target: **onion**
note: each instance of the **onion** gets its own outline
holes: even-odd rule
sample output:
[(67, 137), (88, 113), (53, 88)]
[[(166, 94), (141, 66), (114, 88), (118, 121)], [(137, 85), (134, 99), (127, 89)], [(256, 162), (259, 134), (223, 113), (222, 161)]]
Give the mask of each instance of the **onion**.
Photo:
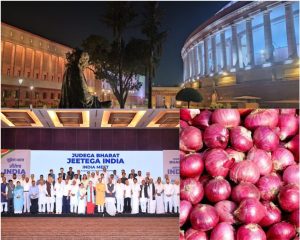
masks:
[(295, 115), (296, 113), (296, 109), (280, 109), (280, 114), (288, 114)]
[(188, 240), (208, 240), (208, 238), (205, 232), (196, 230), (192, 228), (188, 229), (185, 235), (185, 239)]
[(231, 195), (231, 199), (235, 202), (239, 203), (243, 200), (247, 198), (255, 198), (259, 200), (260, 198), (260, 193), (256, 186), (251, 183), (246, 182), (242, 182), (236, 186), (232, 189)]
[(240, 115), (238, 110), (236, 109), (217, 109), (213, 112), (212, 117), (212, 122), (214, 123), (218, 123), (227, 128), (235, 127), (239, 125), (240, 121)]
[(286, 183), (290, 183), (299, 184), (300, 182), (300, 170), (299, 165), (291, 165), (284, 170), (283, 175), (283, 181)]
[(258, 223), (262, 220), (265, 215), (265, 210), (263, 205), (255, 198), (250, 198), (242, 200), (242, 201), (237, 209), (238, 210), (235, 210), (234, 214), (241, 222), (246, 223)]
[(259, 225), (253, 223), (249, 223), (251, 224), (244, 225), (239, 228), (237, 232), (237, 240), (266, 240), (266, 235), (265, 233)]
[(182, 200), (186, 200), (192, 203), (193, 204), (195, 204), (201, 201), (204, 195), (204, 192), (203, 187), (201, 183), (191, 178), (187, 178), (180, 181), (180, 197)]
[(203, 129), (207, 128), (210, 124), (211, 121), (210, 120), (212, 113), (212, 112), (208, 110), (204, 110), (199, 113), (201, 114), (196, 115), (192, 120), (192, 125), (197, 127), (201, 129)]
[(294, 162), (294, 157), (292, 153), (288, 150), (284, 148), (278, 148), (272, 153), (273, 169), (277, 171), (283, 170), (288, 166), (296, 164), (295, 160)]
[(278, 109), (255, 109), (257, 110), (253, 110), (245, 119), (245, 127), (248, 129), (253, 130), (257, 128), (258, 127), (263, 127), (261, 126), (267, 127), (274, 128), (276, 127), (278, 123), (279, 113)]
[(239, 108), (238, 110), (241, 117), (245, 117), (252, 112), (252, 109), (244, 108), (246, 109)]
[(295, 226), (298, 230), (299, 233), (299, 215), (300, 217), (299, 213), (299, 209), (296, 209), (298, 210), (294, 210), (289, 216), (289, 219), (290, 223), (294, 224)]
[(205, 195), (208, 200), (214, 203), (217, 202), (228, 199), (230, 195), (231, 191), (231, 187), (228, 181), (226, 180), (222, 177), (216, 177), (216, 178), (209, 181), (206, 185), (204, 189), (205, 191)]
[(180, 110), (180, 119), (183, 120), (187, 122), (191, 121), (196, 115), (200, 113), (200, 110), (198, 109), (187, 109), (183, 108), (181, 109)]
[(280, 115), (279, 118), (278, 126), (280, 130), (280, 135), (279, 135), (281, 140), (285, 140), (286, 138), (294, 135), (298, 133), (298, 129), (299, 121), (298, 117), (288, 114), (282, 114), (284, 115)]
[(185, 224), (185, 223), (188, 218), (192, 208), (192, 204), (188, 201), (185, 200), (181, 200), (180, 203), (180, 213), (179, 217), (180, 227)]
[(215, 227), (219, 221), (219, 217), (216, 211), (212, 206), (205, 204), (197, 204), (192, 210), (190, 216), (190, 220), (191, 224), (194, 229), (203, 231), (207, 231)]
[(206, 146), (210, 148), (220, 148), (225, 149), (228, 143), (229, 137), (229, 132), (226, 128), (219, 124), (213, 124), (211, 125), (205, 129), (203, 136), (203, 140)]
[(292, 239), (294, 236), (295, 238), (296, 232), (294, 226), (289, 223), (285, 222), (279, 222), (281, 223), (277, 223), (271, 226), (267, 232), (267, 239), (281, 240), (285, 240)]
[(235, 202), (227, 200), (223, 200), (215, 204), (215, 209), (217, 212), (219, 216), (220, 222), (224, 222), (235, 223), (236, 221), (236, 220), (233, 214), (237, 207), (237, 205)]
[(179, 234), (179, 240), (186, 240), (184, 235), (184, 231), (180, 231)]
[(261, 177), (257, 183), (257, 186), (260, 192), (261, 197), (263, 200), (270, 201), (275, 200), (278, 193), (280, 189), (283, 184), (280, 177), (277, 174), (273, 173), (272, 174)]
[(206, 185), (212, 178), (210, 175), (206, 174), (204, 175), (203, 175), (199, 178), (199, 182), (201, 183), (204, 188)]
[(280, 191), (278, 197), (278, 199), (280, 206), (284, 211), (291, 212), (299, 208), (299, 185), (293, 184), (289, 184), (284, 186), (283, 186)]
[(183, 177), (188, 177), (192, 178), (197, 176), (199, 177), (202, 173), (204, 169), (204, 163), (202, 159), (202, 155), (195, 153), (196, 154), (191, 154), (187, 155), (182, 159), (180, 161), (180, 176)]
[(285, 147), (289, 149), (294, 155), (295, 160), (298, 162), (299, 162), (299, 134), (295, 135), (286, 145), (285, 143)]
[(217, 148), (211, 150), (205, 154), (205, 160), (204, 158), (205, 164), (205, 168), (208, 173), (213, 177), (219, 176), (226, 177), (228, 173), (230, 168), (234, 162), (234, 160), (229, 158), (228, 154), (223, 149), (219, 149)]
[(250, 131), (245, 128), (241, 126), (239, 126), (232, 128), (230, 131), (230, 139), (231, 145), (234, 149), (238, 151), (245, 152), (249, 150), (249, 149), (253, 147), (253, 143), (251, 135), (251, 131)]
[(275, 132), (271, 129), (268, 127), (258, 127), (255, 131), (253, 136), (253, 140), (256, 147), (262, 149), (266, 151), (273, 151), (278, 147), (279, 143), (279, 139)]
[(281, 212), (279, 208), (272, 202), (264, 202), (262, 203), (265, 208), (266, 215), (264, 217), (259, 223), (259, 225), (263, 227), (267, 227), (272, 225), (281, 221)]
[(246, 160), (244, 161), (238, 162), (234, 164), (230, 170), (230, 179), (236, 183), (241, 182), (247, 182), (255, 184), (259, 179), (260, 175), (258, 167), (251, 161)]
[(258, 168), (260, 172), (260, 175), (265, 175), (270, 174), (273, 168), (271, 157), (271, 154), (268, 152), (264, 151), (264, 150), (253, 147), (254, 148), (251, 148), (247, 155), (247, 160), (253, 161), (254, 163)]
[(189, 125), (186, 121), (182, 120), (180, 120), (180, 128), (183, 129), (189, 126)]
[(236, 162), (243, 161), (245, 158), (245, 153), (237, 151), (231, 148), (228, 148), (224, 151), (226, 151), (231, 159), (233, 158), (235, 161)]
[(180, 150), (188, 152), (193, 152), (198, 151), (203, 147), (202, 136), (201, 132), (199, 129), (192, 126), (191, 126), (184, 128), (180, 133)]
[(235, 233), (234, 229), (230, 223), (224, 222), (220, 222), (222, 223), (218, 223), (216, 226), (212, 231), (210, 236), (210, 240), (235, 240)]

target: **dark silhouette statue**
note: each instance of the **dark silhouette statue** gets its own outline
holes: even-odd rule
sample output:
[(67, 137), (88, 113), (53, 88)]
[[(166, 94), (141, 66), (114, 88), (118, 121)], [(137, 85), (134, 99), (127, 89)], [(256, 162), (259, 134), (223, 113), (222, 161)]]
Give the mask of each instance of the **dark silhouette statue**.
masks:
[(99, 101), (97, 96), (91, 95), (88, 90), (88, 88), (84, 74), (84, 70), (89, 64), (89, 56), (87, 53), (77, 49), (71, 53), (67, 54), (67, 58), (68, 62), (66, 65), (66, 69), (63, 78), (59, 108), (106, 108), (111, 106), (111, 101), (101, 102)]

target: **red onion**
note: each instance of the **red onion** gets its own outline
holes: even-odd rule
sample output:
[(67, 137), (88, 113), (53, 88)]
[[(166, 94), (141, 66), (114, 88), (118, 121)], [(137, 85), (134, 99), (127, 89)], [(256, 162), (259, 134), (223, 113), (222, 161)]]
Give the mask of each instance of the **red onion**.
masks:
[(219, 217), (216, 211), (212, 206), (205, 204), (197, 204), (192, 210), (190, 216), (190, 220), (191, 224), (194, 229), (203, 231), (207, 231), (215, 227), (219, 221)]
[(240, 115), (238, 110), (236, 109), (217, 109), (213, 112), (212, 117), (212, 122), (214, 123), (218, 123), (227, 128), (238, 126), (240, 122)]
[(278, 240), (288, 240), (293, 238), (294, 236), (295, 238), (296, 232), (294, 227), (292, 224), (285, 222), (279, 222), (281, 223), (277, 223), (271, 226), (267, 232), (267, 239)]
[(283, 186), (280, 191), (278, 197), (278, 199), (280, 206), (284, 211), (291, 212), (299, 208), (299, 185), (293, 184), (289, 184), (284, 186)]
[(253, 130), (257, 128), (258, 127), (263, 127), (261, 126), (267, 127), (274, 128), (277, 126), (278, 122), (279, 113), (278, 109), (255, 109), (257, 110), (253, 110), (245, 119), (245, 127), (248, 129)]
[(278, 148), (272, 153), (273, 169), (277, 171), (283, 170), (288, 166), (296, 164), (295, 160), (294, 162), (294, 157), (292, 153), (287, 149), (283, 148)]
[(250, 198), (242, 200), (242, 201), (237, 209), (238, 210), (235, 210), (234, 214), (241, 222), (246, 223), (258, 223), (262, 220), (265, 215), (265, 210), (263, 205), (255, 198)]
[(219, 176), (226, 177), (228, 173), (230, 168), (234, 162), (234, 160), (229, 158), (228, 154), (223, 149), (219, 149), (217, 148), (211, 150), (205, 154), (205, 160), (204, 158), (205, 164), (205, 168), (208, 173), (213, 177)]
[(228, 181), (226, 180), (222, 177), (216, 177), (208, 182), (205, 187), (204, 189), (205, 191), (205, 195), (208, 200), (214, 203), (217, 202), (228, 199), (230, 195), (231, 191), (231, 187)]
[(184, 231), (180, 231), (179, 234), (179, 240), (186, 240), (184, 235)]
[(244, 108), (246, 109), (239, 108), (238, 110), (241, 117), (245, 117), (252, 112), (252, 109), (250, 109)]
[(231, 145), (234, 149), (238, 151), (245, 152), (249, 150), (249, 149), (253, 147), (253, 143), (251, 135), (251, 131), (250, 131), (245, 128), (241, 126), (239, 126), (232, 128), (230, 131), (230, 139)]
[(231, 223), (231, 224), (236, 222), (236, 220), (233, 214), (233, 213), (236, 209), (237, 208), (237, 204), (234, 202), (232, 201), (224, 200), (215, 204), (215, 209), (217, 212), (219, 216), (220, 222), (227, 222)]
[(270, 174), (273, 168), (273, 163), (271, 159), (271, 155), (270, 153), (258, 148), (254, 147), (252, 148), (251, 148), (247, 155), (247, 160), (250, 160), (254, 162), (254, 163), (258, 168), (260, 172), (260, 175), (265, 175)]
[(299, 233), (299, 215), (300, 217), (299, 213), (299, 209), (296, 209), (298, 210), (294, 210), (289, 216), (289, 220), (291, 224), (292, 223), (298, 230), (297, 230)]
[(218, 223), (212, 231), (210, 236), (210, 240), (235, 240), (235, 233), (234, 229), (230, 223), (224, 222), (220, 222), (222, 223)]
[(244, 161), (238, 162), (234, 164), (230, 170), (230, 179), (236, 183), (241, 182), (247, 182), (255, 184), (259, 179), (260, 175), (258, 167), (251, 161), (246, 160)]
[(189, 126), (189, 125), (186, 121), (182, 120), (180, 120), (180, 128), (183, 129)]
[(189, 179), (182, 179), (180, 182), (180, 197), (182, 200), (186, 200), (192, 203), (193, 204), (199, 203), (202, 199), (204, 195), (204, 192), (202, 184), (198, 181), (195, 180), (191, 178), (187, 178)]
[(220, 148), (225, 149), (228, 143), (229, 137), (229, 133), (227, 129), (221, 125), (219, 124), (213, 124), (211, 125), (205, 129), (203, 136), (203, 140), (206, 146), (210, 148)]
[(296, 113), (296, 109), (280, 109), (280, 114), (288, 114), (295, 115)]
[(187, 122), (191, 121), (196, 115), (200, 113), (200, 110), (198, 109), (186, 109), (182, 108), (181, 110), (180, 108), (180, 119), (183, 120)]
[(201, 114), (196, 115), (192, 120), (192, 125), (197, 127), (201, 129), (203, 129), (207, 128), (210, 124), (210, 120), (212, 113), (212, 112), (208, 110), (204, 110), (199, 113)]
[(208, 240), (208, 238), (205, 232), (196, 230), (191, 228), (189, 229), (188, 229), (185, 235), (185, 239), (188, 240)]
[(245, 158), (245, 153), (237, 151), (231, 148), (228, 148), (224, 151), (226, 151), (231, 159), (233, 158), (235, 161), (236, 162), (243, 161)]
[(259, 225), (263, 227), (267, 227), (272, 225), (281, 221), (281, 212), (279, 208), (272, 202), (264, 202), (262, 203), (265, 209), (266, 214), (263, 219), (259, 222)]
[(241, 182), (241, 183), (234, 187), (231, 192), (231, 199), (236, 202), (239, 203), (243, 200), (247, 198), (255, 198), (259, 200), (260, 198), (260, 193), (256, 186), (251, 183), (245, 182)]
[(283, 181), (286, 183), (290, 183), (299, 184), (300, 182), (300, 169), (299, 165), (291, 165), (284, 170), (283, 175)]
[(289, 149), (294, 155), (296, 161), (299, 162), (299, 134), (295, 135), (286, 145), (285, 143), (285, 147)]
[(261, 177), (257, 183), (257, 186), (260, 192), (261, 197), (263, 200), (270, 201), (275, 200), (278, 193), (280, 189), (283, 184), (280, 177), (277, 174), (273, 173), (272, 174)]
[(198, 151), (203, 147), (202, 136), (201, 132), (199, 129), (192, 126), (191, 126), (184, 128), (180, 133), (180, 150), (188, 152), (193, 152)]
[(185, 224), (185, 223), (188, 218), (192, 208), (192, 204), (188, 201), (185, 200), (181, 200), (180, 203), (180, 213), (179, 217), (180, 227)]
[(202, 155), (195, 153), (196, 154), (191, 154), (187, 155), (182, 159), (180, 161), (180, 176), (183, 177), (188, 177), (192, 178), (201, 175), (204, 169), (204, 163), (202, 159)]
[(279, 139), (277, 135), (273, 130), (268, 127), (258, 127), (255, 131), (253, 137), (254, 145), (255, 143), (256, 147), (262, 149), (266, 151), (273, 151), (278, 147), (279, 143)]
[(199, 178), (199, 182), (201, 183), (204, 188), (206, 185), (212, 178), (210, 175), (206, 174), (204, 175), (203, 175)]
[(249, 223), (251, 224), (244, 225), (239, 228), (237, 232), (237, 240), (266, 240), (266, 235), (265, 233), (259, 225), (253, 223)]
[(286, 138), (294, 135), (298, 133), (298, 130), (299, 120), (297, 116), (286, 114), (282, 114), (284, 115), (280, 115), (279, 118), (278, 126), (280, 130), (280, 135), (279, 135), (281, 140), (285, 140)]
[(184, 158), (186, 154), (186, 153), (180, 150), (179, 153), (180, 160)]

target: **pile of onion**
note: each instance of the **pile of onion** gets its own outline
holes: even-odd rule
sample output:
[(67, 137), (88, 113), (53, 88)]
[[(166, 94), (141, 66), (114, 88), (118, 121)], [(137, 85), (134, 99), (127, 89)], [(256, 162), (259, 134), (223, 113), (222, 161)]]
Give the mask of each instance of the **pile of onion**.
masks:
[(224, 240), (267, 240), (276, 239), (280, 240), (299, 239), (300, 229), (299, 223), (300, 179), (299, 156), (299, 110), (295, 109), (220, 109), (214, 110), (182, 109), (180, 113), (180, 175), (181, 179), (180, 190), (180, 239), (185, 240), (209, 239)]

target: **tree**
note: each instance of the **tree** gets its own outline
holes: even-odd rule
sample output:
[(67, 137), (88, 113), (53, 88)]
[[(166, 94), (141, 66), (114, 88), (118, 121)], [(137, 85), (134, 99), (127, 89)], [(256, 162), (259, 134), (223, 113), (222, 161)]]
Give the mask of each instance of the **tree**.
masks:
[(148, 108), (152, 108), (152, 81), (156, 74), (156, 69), (159, 63), (160, 58), (162, 53), (162, 47), (163, 43), (167, 36), (167, 31), (160, 31), (159, 29), (161, 26), (161, 21), (162, 13), (159, 7), (159, 3), (157, 2), (150, 1), (145, 3), (145, 7), (143, 15), (142, 29), (142, 33), (146, 36), (146, 77), (148, 84)]
[(90, 63), (94, 66), (95, 70), (94, 69), (95, 74), (98, 79), (103, 79), (108, 82), (111, 87), (113, 93), (119, 102), (120, 108), (124, 108), (129, 91), (134, 90), (139, 90), (141, 83), (137, 80), (136, 76), (143, 72), (142, 51), (138, 51), (144, 46), (144, 40), (132, 39), (127, 42), (125, 41), (123, 36), (125, 31), (136, 16), (135, 12), (133, 11), (132, 4), (128, 2), (108, 2), (106, 13), (104, 15), (101, 19), (106, 25), (112, 29), (113, 37), (112, 41), (107, 40), (104, 36), (93, 35), (84, 40), (82, 45), (83, 49), (89, 53), (90, 57)]

